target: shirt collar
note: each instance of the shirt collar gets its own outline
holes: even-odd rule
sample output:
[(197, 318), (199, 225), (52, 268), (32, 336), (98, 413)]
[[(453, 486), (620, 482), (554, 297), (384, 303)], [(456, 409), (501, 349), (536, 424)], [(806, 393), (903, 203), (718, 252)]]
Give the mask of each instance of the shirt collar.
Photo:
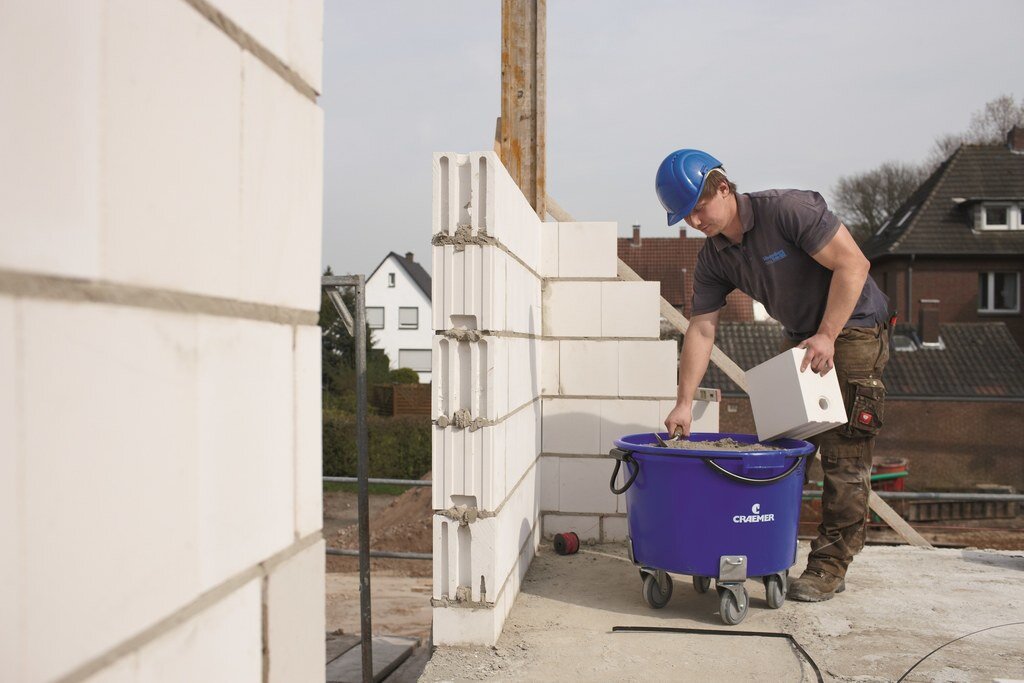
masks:
[[(736, 193), (737, 209), (744, 234), (750, 231), (754, 226), (754, 218), (750, 199), (748, 195)], [(735, 246), (730, 240), (723, 235), (720, 234), (710, 238), (718, 253), (730, 246)]]

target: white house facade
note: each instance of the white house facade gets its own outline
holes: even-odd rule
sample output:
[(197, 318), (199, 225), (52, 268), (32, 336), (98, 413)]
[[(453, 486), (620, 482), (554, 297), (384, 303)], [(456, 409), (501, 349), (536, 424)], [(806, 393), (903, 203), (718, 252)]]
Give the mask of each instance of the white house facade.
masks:
[(409, 251), (404, 257), (391, 251), (367, 279), (365, 289), (367, 321), (373, 336), (374, 346), (381, 349), (388, 355), (391, 369), (406, 367), (415, 370), (423, 383), (431, 382), (431, 368), (433, 331), (431, 327), (431, 277)]

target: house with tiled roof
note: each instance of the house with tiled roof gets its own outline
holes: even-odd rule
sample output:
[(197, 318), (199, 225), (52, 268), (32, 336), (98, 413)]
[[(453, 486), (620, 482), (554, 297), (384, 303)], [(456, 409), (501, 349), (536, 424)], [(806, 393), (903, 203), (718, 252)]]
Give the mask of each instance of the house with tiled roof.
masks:
[(941, 324), (956, 322), (1003, 322), (1019, 346), (1024, 347), (1024, 318), (1021, 314), (1021, 272), (1024, 268), (1024, 128), (1016, 127), (1010, 131), (1004, 145), (962, 145), (921, 184), (879, 230), (862, 247), (872, 264), (871, 273), (903, 320), (911, 325), (909, 340), (918, 343), (937, 343)]
[(418, 372), (421, 383), (431, 382), (433, 331), (431, 327), (431, 277), (419, 263), (415, 262), (413, 253), (409, 252), (403, 256), (391, 251), (366, 280), (365, 297), (367, 323), (373, 335), (374, 345), (387, 353), (391, 369), (410, 368)]
[[(629, 266), (644, 280), (660, 282), (661, 296), (685, 316), (690, 317), (692, 308), (693, 276), (698, 253), (705, 242), (705, 237), (689, 237), (684, 229), (679, 230), (678, 236), (664, 237), (641, 237), (640, 225), (633, 225), (633, 238), (618, 238), (617, 245), (618, 257)], [(762, 320), (768, 318), (763, 307), (741, 291), (735, 290), (727, 296), (726, 305), (720, 312), (720, 320), (747, 321)]]

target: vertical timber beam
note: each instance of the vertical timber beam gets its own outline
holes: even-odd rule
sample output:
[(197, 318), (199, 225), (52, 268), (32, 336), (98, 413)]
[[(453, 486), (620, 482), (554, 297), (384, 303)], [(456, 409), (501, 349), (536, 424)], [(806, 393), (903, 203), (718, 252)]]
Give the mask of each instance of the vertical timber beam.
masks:
[(546, 0), (502, 0), (502, 27), (500, 153), (501, 161), (541, 219), (545, 219), (546, 183), (545, 139), (546, 117), (545, 109), (546, 85)]

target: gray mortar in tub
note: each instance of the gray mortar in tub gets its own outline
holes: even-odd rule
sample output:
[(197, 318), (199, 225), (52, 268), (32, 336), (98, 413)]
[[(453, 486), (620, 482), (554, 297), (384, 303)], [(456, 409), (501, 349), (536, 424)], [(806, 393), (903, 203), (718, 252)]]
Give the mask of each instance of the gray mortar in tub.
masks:
[[(725, 438), (717, 440), (696, 441), (674, 438), (665, 441), (667, 448), (679, 450), (710, 451), (768, 451), (787, 450), (783, 447), (759, 443), (744, 443), (731, 438)], [(661, 448), (657, 441), (643, 445), (648, 447)]]

